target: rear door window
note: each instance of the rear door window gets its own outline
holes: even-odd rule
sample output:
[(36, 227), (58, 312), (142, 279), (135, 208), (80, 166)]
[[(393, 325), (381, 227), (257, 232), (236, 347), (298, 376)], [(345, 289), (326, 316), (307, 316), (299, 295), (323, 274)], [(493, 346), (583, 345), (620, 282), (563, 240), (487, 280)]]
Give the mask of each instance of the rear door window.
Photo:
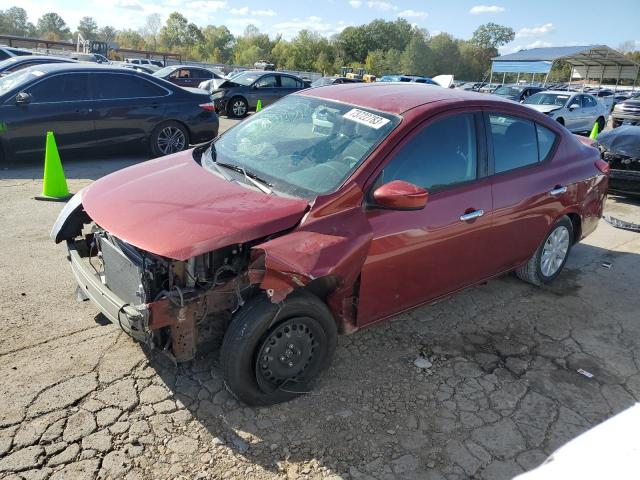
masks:
[(517, 117), (500, 114), (489, 114), (490, 133), (493, 147), (494, 168), (495, 173), (499, 173), (530, 165), (537, 164), (539, 160), (538, 154), (537, 137), (535, 125), (532, 121)]
[(92, 74), (92, 87), (94, 99), (102, 100), (113, 99), (144, 98), (164, 96), (168, 93), (165, 90), (149, 81), (135, 75), (106, 73), (104, 74)]
[(295, 79), (291, 77), (286, 76), (282, 76), (280, 77), (281, 81), (281, 87), (284, 88), (300, 88), (300, 82), (299, 82)]
[(436, 190), (477, 179), (477, 142), (474, 115), (469, 113), (449, 116), (426, 126), (406, 143), (385, 168), (383, 172), (383, 179), (384, 183), (394, 180), (402, 180), (430, 190)]
[(46, 78), (29, 88), (27, 91), (32, 97), (31, 104), (44, 103), (89, 100), (90, 98), (88, 83), (88, 74), (84, 73), (66, 73)]
[(557, 134), (551, 130), (530, 120), (513, 116), (494, 113), (488, 115), (490, 128), (489, 134), (493, 149), (494, 171), (500, 173), (531, 165), (535, 165), (548, 159), (557, 139)]

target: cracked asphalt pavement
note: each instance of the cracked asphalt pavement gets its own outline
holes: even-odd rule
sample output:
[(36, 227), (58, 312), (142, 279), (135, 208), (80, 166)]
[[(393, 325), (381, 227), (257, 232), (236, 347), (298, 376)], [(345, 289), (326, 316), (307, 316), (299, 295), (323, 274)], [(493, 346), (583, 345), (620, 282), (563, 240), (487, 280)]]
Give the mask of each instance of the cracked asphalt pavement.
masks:
[[(164, 358), (144, 350), (117, 327), (104, 321), (90, 302), (76, 303), (73, 282), (63, 247), (54, 245), (47, 235), (62, 205), (34, 201), (41, 188), (41, 169), (32, 165), (0, 170), (0, 286), (0, 478), (15, 479), (179, 479), (428, 479), (506, 479), (538, 465), (560, 445), (640, 400), (640, 235), (601, 223), (596, 233), (574, 248), (564, 272), (550, 287), (535, 288), (508, 275), (440, 302), (402, 314), (391, 321), (340, 339), (334, 361), (312, 392), (288, 403), (268, 408), (248, 408), (235, 401), (224, 389), (215, 351), (177, 368)], [(70, 188), (73, 192), (100, 176), (141, 159), (65, 161)], [(605, 212), (640, 224), (640, 202), (610, 196)], [(594, 375), (590, 378), (578, 372), (578, 368)]]

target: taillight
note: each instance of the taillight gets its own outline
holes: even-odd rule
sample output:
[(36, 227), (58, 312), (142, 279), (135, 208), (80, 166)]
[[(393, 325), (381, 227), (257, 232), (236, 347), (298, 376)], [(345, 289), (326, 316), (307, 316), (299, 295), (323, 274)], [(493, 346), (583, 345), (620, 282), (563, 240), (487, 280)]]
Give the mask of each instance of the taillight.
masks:
[(204, 104), (200, 104), (199, 107), (206, 111), (215, 111), (215, 104), (213, 103), (206, 103)]
[(595, 164), (596, 168), (604, 174), (609, 176), (610, 170), (610, 165), (605, 161), (601, 159), (600, 159), (595, 162)]

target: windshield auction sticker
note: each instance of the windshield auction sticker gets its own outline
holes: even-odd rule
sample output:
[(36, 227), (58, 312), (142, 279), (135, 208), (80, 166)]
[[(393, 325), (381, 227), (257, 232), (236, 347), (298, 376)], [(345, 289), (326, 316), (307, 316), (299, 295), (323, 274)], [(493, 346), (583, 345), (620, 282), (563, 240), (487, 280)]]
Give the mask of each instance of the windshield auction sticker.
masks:
[(343, 118), (349, 119), (354, 121), (368, 126), (375, 129), (378, 129), (387, 124), (390, 120), (372, 113), (355, 108), (349, 111), (343, 115)]

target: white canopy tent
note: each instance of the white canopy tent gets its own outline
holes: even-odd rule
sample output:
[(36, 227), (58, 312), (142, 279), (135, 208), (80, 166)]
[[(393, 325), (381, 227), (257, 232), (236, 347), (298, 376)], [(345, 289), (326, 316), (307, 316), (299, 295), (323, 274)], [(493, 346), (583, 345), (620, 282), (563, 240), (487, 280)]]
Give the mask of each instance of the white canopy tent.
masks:
[(572, 67), (570, 80), (575, 79), (585, 80), (597, 79), (601, 85), (603, 78), (616, 79), (616, 88), (620, 79), (632, 79), (634, 90), (640, 69), (640, 65), (630, 59), (621, 53), (604, 45), (553, 47), (524, 50), (510, 54), (492, 58), (490, 82), (492, 81), (493, 73), (503, 73), (503, 78), (506, 73), (532, 73), (532, 79), (539, 73), (544, 75), (544, 85), (547, 81), (549, 73), (556, 61), (563, 61), (569, 63)]

